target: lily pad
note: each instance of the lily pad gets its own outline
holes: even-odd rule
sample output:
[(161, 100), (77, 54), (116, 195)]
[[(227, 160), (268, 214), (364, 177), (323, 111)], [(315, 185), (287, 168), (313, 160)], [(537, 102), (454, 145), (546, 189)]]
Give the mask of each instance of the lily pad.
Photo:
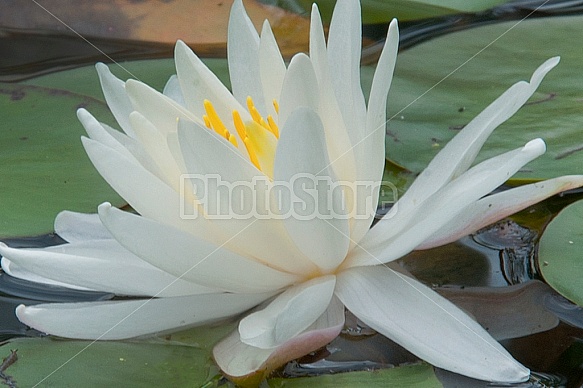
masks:
[[(539, 136), (547, 142), (547, 153), (526, 166), (515, 178), (542, 179), (564, 174), (577, 174), (583, 172), (583, 80), (580, 75), (583, 52), (579, 43), (564, 37), (574, 37), (583, 35), (583, 16), (548, 18), (496, 24), (453, 33), (416, 46), (399, 55), (395, 76), (389, 97), (387, 157), (414, 172), (420, 172), (442, 147), (466, 124), (510, 86), (520, 80), (528, 80), (534, 70), (548, 58), (558, 55), (562, 57), (559, 65), (549, 73), (533, 97), (515, 116), (499, 127), (489, 139), (478, 158), (482, 160), (521, 146)], [(362, 73), (370, 73), (371, 69), (365, 68)]]
[[(475, 1), (453, 0), (361, 0), (363, 22), (368, 24), (385, 22), (389, 21), (393, 18), (397, 18), (402, 21), (434, 17), (458, 13), (472, 13), (488, 9), (498, 5), (506, 3), (509, 0), (481, 0)], [(298, 6), (305, 12), (310, 9), (312, 2), (317, 3), (325, 20), (330, 20), (333, 8), (337, 0), (301, 0), (269, 1), (263, 0), (263, 2), (276, 4), (285, 8), (297, 11)]]
[(352, 387), (358, 386), (377, 387), (385, 387), (389, 386), (400, 387), (432, 388), (443, 387), (435, 375), (432, 366), (423, 362), (422, 364), (403, 366), (372, 371), (365, 371), (342, 373), (290, 379), (272, 379), (268, 380), (268, 385), (272, 388), (287, 387), (291, 388), (298, 387)]
[(103, 116), (110, 115), (105, 104), (90, 97), (59, 89), (9, 84), (0, 84), (0, 110), (2, 117), (0, 151), (0, 174), (2, 178), (0, 189), (0, 236), (5, 237), (35, 235), (52, 231), (54, 218), (63, 209), (92, 213), (100, 202), (107, 201), (120, 205), (122, 201), (98, 174), (85, 154), (80, 142), (80, 137), (84, 132), (75, 115), (77, 108), (84, 107)]
[(581, 282), (583, 274), (583, 201), (578, 201), (566, 207), (550, 222), (541, 238), (539, 246), (539, 267), (544, 278), (555, 290), (578, 305), (583, 306), (583, 288)]
[(123, 382), (124, 387), (164, 386), (186, 387), (200, 386), (206, 382), (220, 376), (218, 369), (211, 360), (212, 346), (234, 328), (234, 323), (230, 322), (225, 324), (205, 326), (191, 329), (165, 336), (132, 341), (86, 341), (57, 339), (50, 337), (13, 339), (0, 348), (0, 356), (5, 357), (10, 354), (10, 349), (17, 349), (18, 361), (3, 372), (14, 380), (18, 387), (31, 387), (42, 382), (41, 386), (75, 387), (118, 386)]

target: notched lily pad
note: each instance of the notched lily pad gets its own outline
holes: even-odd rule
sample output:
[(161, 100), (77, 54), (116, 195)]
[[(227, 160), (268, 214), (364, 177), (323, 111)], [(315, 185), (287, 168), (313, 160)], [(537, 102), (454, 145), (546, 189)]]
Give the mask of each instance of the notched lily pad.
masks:
[(0, 154), (0, 237), (37, 235), (52, 231), (54, 218), (59, 211), (66, 209), (85, 212), (94, 212), (99, 202), (110, 201), (121, 206), (123, 202), (109, 187), (93, 167), (80, 144), (80, 138), (84, 131), (76, 116), (76, 110), (82, 107), (101, 114), (105, 116), (109, 114), (106, 106), (93, 98), (60, 89), (24, 85), (0, 84), (0, 111), (2, 116)]
[(578, 201), (564, 208), (548, 225), (541, 238), (538, 251), (539, 267), (544, 279), (556, 290), (568, 299), (583, 307), (583, 289), (582, 285), (583, 273), (583, 201)]

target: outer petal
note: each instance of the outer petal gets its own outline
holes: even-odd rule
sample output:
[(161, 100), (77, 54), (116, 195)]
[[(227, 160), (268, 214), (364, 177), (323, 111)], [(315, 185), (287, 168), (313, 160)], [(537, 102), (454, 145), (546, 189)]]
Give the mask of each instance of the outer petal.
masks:
[[(304, 209), (292, 209), (291, 214), (284, 219), (284, 224), (296, 246), (325, 273), (334, 270), (344, 259), (349, 246), (349, 224), (346, 212), (342, 205), (342, 198), (340, 190), (334, 189), (338, 182), (328, 160), (322, 124), (316, 113), (306, 108), (298, 108), (287, 121), (283, 129), (278, 143), (274, 168), (274, 181), (293, 185), (292, 193), (298, 195), (297, 191), (302, 190), (299, 186), (305, 181), (303, 190), (313, 192), (311, 197), (305, 205), (307, 214), (297, 214)], [(330, 217), (321, 213), (322, 209), (338, 213)], [(319, 189), (319, 180), (330, 186), (323, 190)], [(285, 204), (281, 204), (281, 208), (285, 208)]]
[(266, 19), (262, 28), (259, 50), (259, 69), (267, 113), (277, 119), (277, 113), (273, 104), (273, 100), (279, 101), (286, 70), (285, 64), (268, 21)]
[(465, 208), (461, 213), (423, 243), (416, 249), (427, 249), (449, 243), (474, 232), (503, 218), (522, 210), (551, 196), (561, 192), (583, 186), (583, 175), (564, 176), (523, 186), (485, 197)]
[(534, 73), (529, 83), (523, 81), (516, 83), (485, 109), (456, 135), (435, 157), (410, 187), (400, 201), (401, 212), (407, 212), (410, 208), (424, 200), (448, 182), (463, 173), (471, 165), (482, 146), (494, 129), (513, 115), (525, 103), (538, 87), (547, 73), (558, 64), (560, 58), (556, 57), (545, 61)]
[(57, 216), (54, 223), (55, 233), (68, 242), (78, 242), (92, 240), (112, 239), (112, 236), (102, 224), (97, 214), (88, 214), (69, 211), (62, 211)]
[(185, 108), (187, 106), (182, 92), (181, 90), (179, 81), (177, 75), (172, 75), (167, 82), (163, 90), (163, 95), (167, 96)]
[(64, 337), (82, 339), (115, 340), (129, 338), (172, 330), (176, 330), (207, 323), (243, 312), (269, 298), (271, 294), (207, 294), (201, 295), (143, 300), (45, 304), (30, 306), (17, 306), (16, 313), (21, 322), (42, 332)]
[(413, 250), (442, 227), (447, 224), (468, 206), (487, 194), (507, 180), (523, 166), (530, 161), (545, 152), (544, 142), (540, 139), (535, 139), (523, 147), (487, 160), (475, 166), (464, 174), (434, 194), (411, 212), (399, 213), (399, 201), (396, 205), (396, 216), (392, 218), (383, 218), (364, 238), (361, 243), (362, 251), (357, 247), (354, 251), (365, 254), (350, 262), (349, 266), (368, 264), (378, 264), (378, 260), (372, 257), (381, 257), (386, 260), (394, 260)]
[(248, 345), (264, 349), (277, 347), (295, 337), (312, 325), (327, 308), (333, 295), (336, 280), (334, 275), (329, 275), (310, 280), (288, 289), (280, 295), (265, 308), (249, 315), (242, 320), (239, 325), (239, 331), (242, 342)]
[(99, 213), (103, 223), (121, 244), (136, 255), (154, 266), (182, 279), (206, 286), (232, 292), (247, 293), (273, 291), (283, 288), (298, 281), (298, 276), (278, 271), (255, 261), (238, 255), (226, 249), (207, 242), (176, 229), (149, 219), (125, 212), (119, 210), (106, 203), (99, 206)]
[(18, 266), (18, 270), (23, 270), (55, 281), (64, 285), (72, 285), (76, 288), (85, 288), (122, 295), (147, 296), (176, 296), (218, 292), (219, 290), (201, 286), (175, 277), (147, 263), (126, 250), (113, 239), (108, 239), (55, 246), (39, 249), (14, 249), (0, 243), (0, 254)]
[(36, 283), (47, 285), (51, 285), (73, 289), (77, 290), (92, 291), (99, 291), (84, 287), (80, 287), (73, 285), (53, 280), (41, 275), (38, 275), (23, 268), (4, 257), (0, 258), (0, 265), (3, 271), (7, 274), (13, 277), (31, 282)]
[(99, 77), (102, 89), (108, 106), (112, 112), (116, 120), (123, 130), (127, 135), (133, 137), (133, 131), (128, 119), (129, 115), (133, 109), (132, 105), (126, 93), (124, 82), (114, 76), (106, 65), (102, 63), (97, 63), (96, 67)]
[(233, 94), (240, 104), (245, 106), (247, 97), (251, 95), (258, 110), (262, 115), (266, 115), (265, 102), (263, 96), (263, 91), (260, 74), (259, 53), (260, 40), (257, 32), (251, 21), (246, 13), (241, 0), (236, 0), (233, 4), (230, 15), (228, 27), (227, 55), (228, 59), (230, 77)]
[(319, 103), (318, 82), (310, 58), (304, 54), (301, 53), (294, 56), (291, 61), (283, 82), (280, 105), (279, 124), (283, 127), (281, 131), (285, 131), (285, 125), (286, 121), (293, 111), (300, 107), (307, 107), (317, 112)]
[(226, 375), (237, 384), (257, 385), (273, 370), (293, 359), (298, 358), (325, 345), (334, 339), (340, 332), (344, 325), (344, 307), (337, 298), (333, 297), (328, 309), (309, 327), (301, 334), (276, 348), (270, 349), (262, 349), (247, 345), (240, 341), (239, 333), (236, 329), (226, 338), (214, 347), (213, 354), (216, 362)]
[(352, 268), (338, 275), (336, 294), (349, 310), (366, 324), (404, 347), (421, 358), (441, 368), (482, 380), (502, 382), (519, 382), (527, 380), (529, 376), (529, 370), (520, 364), (477, 323), (471, 319), (457, 307), (422, 284), (383, 266)]

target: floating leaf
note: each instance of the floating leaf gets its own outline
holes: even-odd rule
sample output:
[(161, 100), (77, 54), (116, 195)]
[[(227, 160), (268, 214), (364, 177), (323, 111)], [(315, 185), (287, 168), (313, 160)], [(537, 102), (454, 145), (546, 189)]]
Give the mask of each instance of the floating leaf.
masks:
[(376, 387), (385, 387), (389, 386), (398, 387), (408, 387), (427, 388), (442, 387), (442, 385), (436, 377), (432, 366), (423, 362), (422, 364), (403, 366), (372, 371), (367, 371), (351, 372), (300, 378), (286, 379), (275, 378), (268, 380), (268, 385), (272, 388), (287, 387), (291, 388), (298, 387), (353, 387), (357, 386)]
[(66, 209), (92, 213), (100, 202), (107, 201), (120, 205), (122, 201), (103, 180), (92, 166), (80, 143), (80, 137), (84, 132), (76, 116), (76, 109), (83, 107), (106, 117), (109, 113), (104, 103), (89, 97), (58, 89), (0, 83), (0, 110), (2, 117), (0, 151), (0, 174), (2, 178), (0, 189), (0, 237), (35, 235), (52, 231), (54, 218), (59, 211)]
[(544, 278), (554, 289), (567, 298), (583, 307), (583, 288), (581, 284), (583, 277), (583, 201), (578, 201), (564, 208), (550, 223), (541, 237), (538, 254), (540, 270)]
[[(564, 37), (575, 37), (583, 35), (583, 16), (547, 18), (504, 23), (471, 29), (450, 34), (419, 45), (401, 54), (397, 61), (396, 74), (389, 97), (387, 152), (389, 158), (415, 172), (421, 171), (435, 155), (460, 129), (510, 86), (520, 80), (528, 80), (533, 71), (548, 58), (559, 54), (562, 58), (560, 64), (549, 73), (528, 104), (493, 133), (479, 156), (481, 160), (521, 146), (531, 139), (542, 137), (547, 143), (547, 153), (526, 166), (516, 177), (530, 179), (542, 179), (564, 174), (581, 173), (583, 164), (583, 135), (581, 121), (583, 114), (583, 84), (580, 77), (583, 51), (575, 49), (577, 43)], [(369, 74), (371, 69), (367, 68), (362, 71)]]

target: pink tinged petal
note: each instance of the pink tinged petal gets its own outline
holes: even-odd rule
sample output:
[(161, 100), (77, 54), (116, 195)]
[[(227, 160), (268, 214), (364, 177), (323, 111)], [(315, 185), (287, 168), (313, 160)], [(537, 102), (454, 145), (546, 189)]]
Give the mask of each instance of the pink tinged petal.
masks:
[(104, 96), (108, 106), (120, 126), (128, 136), (133, 137), (133, 130), (128, 120), (129, 114), (133, 111), (133, 107), (127, 95), (124, 82), (114, 76), (106, 65), (102, 63), (97, 63), (96, 68), (99, 78)]
[(0, 261), (0, 265), (3, 271), (10, 276), (20, 279), (40, 284), (50, 285), (69, 288), (77, 290), (94, 291), (99, 291), (97, 290), (93, 290), (85, 287), (81, 287), (70, 284), (57, 281), (53, 280), (41, 275), (31, 272), (20, 266), (12, 262), (8, 258), (2, 257)]
[[(297, 249), (284, 227), (282, 219), (257, 219), (252, 209), (264, 209), (269, 202), (266, 197), (270, 183), (267, 178), (242, 156), (233, 150), (229, 142), (212, 131), (190, 122), (180, 122), (178, 134), (182, 153), (187, 170), (200, 176), (210, 179), (202, 182), (206, 196), (198, 195), (198, 200), (207, 206), (212, 215), (227, 214), (227, 219), (213, 219), (212, 223), (223, 233), (223, 241), (229, 249), (283, 271), (299, 274), (309, 274), (317, 270), (316, 266)], [(225, 195), (225, 187), (250, 187), (248, 196)], [(228, 218), (231, 209), (244, 209), (233, 213), (233, 218)], [(220, 179), (221, 186), (212, 183), (211, 179)], [(222, 212), (214, 210), (218, 205)], [(249, 213), (238, 215), (242, 210)]]
[(484, 227), (524, 209), (558, 193), (583, 186), (583, 175), (564, 176), (515, 188), (485, 197), (476, 202), (469, 205), (458, 215), (436, 233), (431, 236), (415, 249), (428, 249), (455, 241)]
[(262, 349), (270, 349), (281, 345), (300, 334), (316, 321), (327, 309), (333, 295), (336, 279), (334, 275), (327, 275), (310, 280), (289, 288), (273, 300), (268, 306), (261, 310), (253, 313), (242, 319), (239, 325), (240, 340), (245, 344)]
[[(397, 211), (395, 218), (382, 218), (361, 241), (361, 245), (354, 250), (354, 256), (345, 264), (350, 267), (358, 265), (374, 265), (380, 262), (375, 258), (382, 258), (383, 262), (392, 261), (410, 252), (462, 212), (465, 207), (478, 200), (503, 183), (527, 163), (545, 152), (545, 143), (540, 139), (536, 139), (529, 142), (523, 147), (487, 160), (475, 166), (443, 188), (434, 194), (405, 217)], [(398, 201), (395, 206), (400, 206)]]
[(547, 73), (559, 63), (559, 57), (555, 57), (548, 60), (538, 67), (532, 76), (530, 82), (521, 81), (512, 86), (478, 115), (436, 155), (427, 167), (417, 178), (401, 199), (401, 210), (406, 211), (427, 198), (433, 193), (464, 172), (472, 163), (483, 145), (494, 129), (517, 112), (522, 105), (528, 100), (538, 87)]
[(162, 93), (176, 102), (180, 105), (186, 108), (186, 103), (180, 87), (180, 84), (177, 75), (172, 75), (167, 82), (164, 88)]
[(233, 381), (238, 384), (250, 386), (257, 385), (275, 369), (289, 361), (303, 356), (324, 346), (337, 337), (344, 325), (344, 305), (335, 297), (333, 297), (327, 309), (313, 324), (300, 334), (278, 347), (270, 349), (260, 349), (241, 342), (238, 330), (233, 331), (229, 336), (216, 345), (213, 351), (214, 359), (223, 372)]
[[(212, 103), (220, 118), (230, 118), (232, 114), (232, 110), (238, 110), (246, 119), (251, 117), (245, 116), (246, 112), (243, 105), (239, 104), (228, 89), (225, 86), (185, 43), (179, 40), (176, 45), (175, 50), (175, 61), (177, 73), (180, 84), (188, 109), (193, 112), (195, 116), (202, 118), (206, 113), (203, 103), (206, 98)], [(230, 120), (223, 119), (224, 124), (228, 125)], [(237, 137), (236, 131), (230, 131)]]
[(259, 69), (265, 102), (266, 109), (266, 113), (272, 115), (273, 119), (277, 119), (278, 115), (273, 104), (273, 100), (279, 101), (286, 70), (285, 64), (268, 21), (266, 19), (262, 28), (259, 49)]
[[(333, 190), (338, 184), (327, 155), (323, 126), (317, 114), (308, 108), (297, 108), (286, 122), (278, 142), (274, 167), (274, 181), (292, 183), (295, 190), (304, 180), (306, 190), (313, 190), (305, 210), (293, 208), (291, 214), (283, 220), (286, 229), (297, 247), (325, 273), (334, 270), (345, 258), (349, 245), (349, 221), (342, 203), (342, 193), (339, 189)], [(317, 188), (319, 180), (325, 182), (325, 189)], [(323, 210), (330, 211), (330, 215), (320, 214)], [(285, 209), (286, 205), (281, 203), (281, 208)]]
[(188, 120), (202, 123), (202, 119), (194, 115), (175, 101), (159, 92), (147, 85), (134, 80), (128, 80), (126, 83), (126, 91), (134, 107), (134, 110), (140, 112), (147, 120), (151, 122), (158, 131), (164, 136), (170, 133), (176, 132), (177, 124), (178, 120)]
[(283, 82), (280, 105), (279, 122), (282, 133), (285, 129), (286, 121), (293, 111), (300, 107), (307, 107), (317, 112), (319, 104), (318, 82), (310, 58), (306, 55), (301, 53), (295, 55), (292, 59), (290, 63)]
[(143, 300), (44, 304), (29, 306), (20, 305), (16, 309), (16, 313), (21, 322), (40, 331), (62, 337), (82, 339), (116, 340), (130, 338), (162, 332), (173, 331), (212, 322), (227, 317), (241, 313), (269, 298), (272, 294), (210, 294)]
[(69, 211), (62, 211), (57, 216), (54, 223), (55, 233), (68, 242), (79, 242), (93, 240), (113, 239), (113, 238), (109, 232), (102, 224), (97, 214), (88, 214)]
[(297, 276), (276, 270), (245, 257), (240, 256), (224, 248), (205, 241), (174, 228), (143, 217), (119, 210), (106, 203), (99, 206), (99, 215), (104, 224), (120, 244), (140, 258), (163, 271), (190, 282), (230, 292), (245, 293), (256, 293), (279, 290), (300, 280)]
[(330, 69), (330, 75), (336, 97), (339, 104), (341, 113), (353, 144), (356, 144), (361, 136), (361, 129), (366, 119), (366, 108), (360, 82), (360, 63), (362, 38), (361, 13), (359, 1), (339, 0), (336, 4), (330, 25), (328, 39), (328, 61)]
[(228, 27), (227, 48), (227, 57), (228, 61), (230, 78), (233, 94), (240, 104), (245, 106), (247, 97), (252, 97), (256, 107), (261, 114), (265, 116), (266, 112), (260, 73), (260, 59), (259, 54), (260, 40), (257, 32), (255, 29), (244, 8), (241, 0), (236, 0), (233, 4), (230, 15)]
[[(214, 230), (208, 226), (209, 222), (202, 217), (185, 220), (180, 218), (182, 199), (178, 193), (141, 165), (134, 159), (130, 159), (114, 150), (94, 140), (82, 138), (82, 142), (89, 157), (96, 168), (109, 185), (141, 215), (166, 223), (195, 234), (214, 242)], [(194, 214), (193, 204), (184, 200), (183, 205), (185, 214)]]
[(20, 269), (65, 285), (72, 285), (78, 288), (86, 288), (99, 291), (115, 293), (121, 295), (146, 296), (177, 296), (219, 292), (215, 289), (201, 286), (175, 277), (151, 265), (137, 257), (125, 249), (114, 240), (99, 240), (70, 244), (66, 244), (39, 249), (16, 249), (0, 244), (0, 253), (16, 265)]
[(345, 271), (338, 275), (336, 294), (351, 312), (368, 325), (426, 361), (438, 367), (481, 380), (501, 382), (522, 382), (529, 378), (529, 370), (520, 364), (476, 322), (450, 302), (419, 282), (383, 266), (353, 268)]

